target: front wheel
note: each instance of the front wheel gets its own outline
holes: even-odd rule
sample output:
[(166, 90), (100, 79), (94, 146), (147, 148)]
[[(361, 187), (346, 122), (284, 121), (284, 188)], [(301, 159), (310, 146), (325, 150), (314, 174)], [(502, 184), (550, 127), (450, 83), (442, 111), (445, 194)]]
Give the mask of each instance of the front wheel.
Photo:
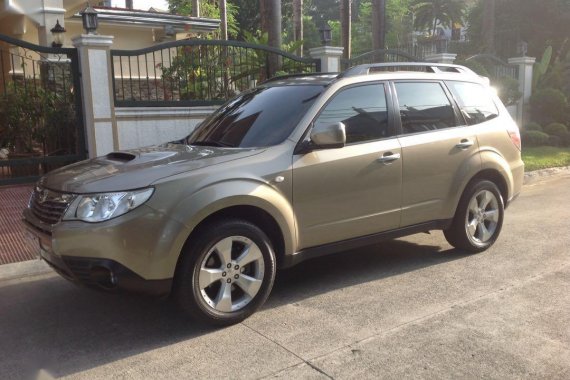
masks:
[(444, 231), (444, 235), (449, 243), (456, 248), (472, 252), (480, 252), (485, 250), (494, 244), (500, 233), (502, 226), (504, 214), (504, 206), (502, 198), (498, 188), (493, 182), (485, 180), (475, 183), (466, 189), (460, 200), (454, 219), (450, 228)]
[(178, 269), (175, 294), (179, 305), (193, 317), (211, 324), (226, 325), (237, 323), (248, 317), (264, 303), (272, 288), (276, 271), (275, 257), (270, 241), (264, 232), (256, 226), (244, 220), (231, 220), (212, 224), (198, 231), (198, 235), (186, 251)]

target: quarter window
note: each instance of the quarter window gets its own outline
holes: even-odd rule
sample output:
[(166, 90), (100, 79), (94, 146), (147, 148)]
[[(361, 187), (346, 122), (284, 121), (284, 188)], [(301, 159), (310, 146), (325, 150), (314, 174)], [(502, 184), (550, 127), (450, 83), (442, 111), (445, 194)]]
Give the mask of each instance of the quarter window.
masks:
[(403, 133), (408, 134), (423, 132), (453, 127), (458, 126), (453, 107), (441, 85), (437, 83), (424, 82), (420, 83), (403, 82), (401, 83), (395, 83), (402, 125)]
[(446, 84), (456, 99), (462, 113), (465, 118), (468, 125), (478, 124), (492, 119), (498, 116), (498, 111), (496, 106), (493, 102), (485, 88), (481, 84), (455, 81), (448, 81)]
[(352, 87), (341, 91), (329, 102), (318, 117), (316, 123), (334, 124), (340, 122), (345, 123), (347, 143), (352, 143), (368, 141), (382, 138), (389, 136), (387, 105), (383, 84), (373, 84), (356, 87)]

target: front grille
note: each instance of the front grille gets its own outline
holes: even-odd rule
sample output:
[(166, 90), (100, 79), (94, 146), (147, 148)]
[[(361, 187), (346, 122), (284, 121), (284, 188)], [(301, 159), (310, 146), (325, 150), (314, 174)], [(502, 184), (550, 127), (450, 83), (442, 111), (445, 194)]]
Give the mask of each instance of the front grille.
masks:
[(73, 200), (75, 196), (72, 194), (61, 193), (53, 191), (36, 186), (32, 194), (30, 202), (30, 208), (33, 214), (41, 221), (47, 224), (53, 225), (58, 223), (69, 205)]

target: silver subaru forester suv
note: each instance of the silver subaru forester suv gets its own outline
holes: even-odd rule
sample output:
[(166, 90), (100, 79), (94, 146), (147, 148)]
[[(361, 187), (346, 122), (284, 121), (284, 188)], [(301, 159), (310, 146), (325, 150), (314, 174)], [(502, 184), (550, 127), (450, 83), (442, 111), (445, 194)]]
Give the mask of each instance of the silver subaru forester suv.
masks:
[(23, 216), (29, 230), (39, 238), (41, 256), (62, 276), (77, 283), (111, 291), (127, 290), (160, 295), (171, 294), (187, 312), (196, 318), (219, 325), (238, 323), (264, 304), (272, 288), (277, 268), (292, 266), (304, 260), (397, 237), (432, 230), (442, 229), (448, 242), (462, 251), (479, 252), (489, 248), (499, 237), (506, 207), (521, 191), (524, 170), (518, 128), (486, 80), (463, 66), (414, 63), (360, 65), (340, 74), (310, 74), (275, 78), (228, 101), (198, 126), (188, 137), (163, 145), (113, 153), (58, 169), (43, 177), (36, 186)]

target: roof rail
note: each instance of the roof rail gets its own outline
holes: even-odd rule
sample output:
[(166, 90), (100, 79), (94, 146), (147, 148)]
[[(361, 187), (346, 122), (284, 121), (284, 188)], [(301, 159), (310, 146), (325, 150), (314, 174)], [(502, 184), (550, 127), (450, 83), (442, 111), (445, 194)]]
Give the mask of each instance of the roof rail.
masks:
[(381, 63), (365, 64), (352, 67), (348, 69), (339, 75), (339, 78), (346, 77), (350, 77), (360, 75), (367, 75), (376, 68), (395, 68), (400, 67), (423, 68), (431, 70), (432, 73), (453, 72), (478, 76), (478, 75), (470, 69), (464, 66), (452, 64), (448, 64), (424, 62), (391, 62), (389, 63)]
[(287, 74), (275, 76), (264, 81), (259, 84), (264, 84), (275, 81), (280, 80), (292, 78), (313, 77), (325, 77), (330, 76), (328, 77), (334, 78), (337, 73), (322, 73), (319, 72), (315, 73), (301, 73)]

